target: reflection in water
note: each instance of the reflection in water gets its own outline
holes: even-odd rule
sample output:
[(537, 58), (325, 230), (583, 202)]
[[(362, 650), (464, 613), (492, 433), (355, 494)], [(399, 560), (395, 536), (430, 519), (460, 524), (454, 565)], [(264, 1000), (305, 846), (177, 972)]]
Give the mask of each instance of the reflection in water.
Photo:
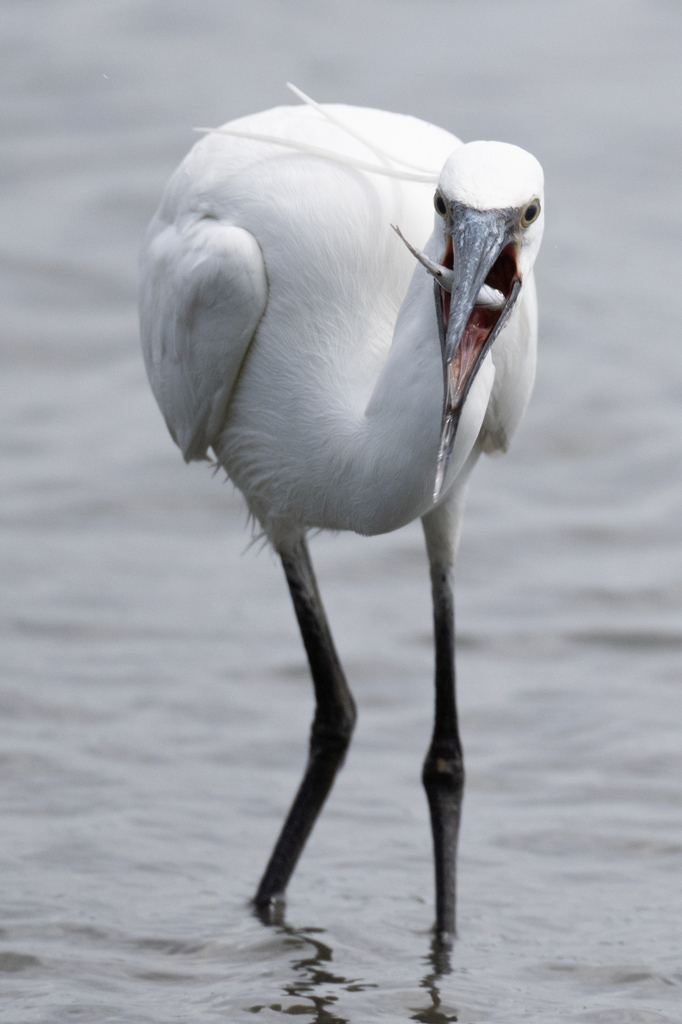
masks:
[[(279, 900), (264, 909), (256, 909), (255, 913), (265, 926), (274, 927), (285, 937), (285, 944), (297, 950), (306, 950), (310, 955), (291, 960), (291, 965), (296, 979), (282, 987), (284, 994), (289, 997), (307, 999), (308, 1003), (297, 1003), (285, 1006), (278, 1002), (251, 1006), (249, 1011), (256, 1013), (265, 1008), (291, 1015), (310, 1014), (310, 1024), (350, 1024), (349, 1019), (335, 1014), (333, 1007), (339, 997), (329, 990), (330, 986), (342, 986), (347, 992), (360, 992), (377, 986), (359, 979), (347, 979), (329, 970), (333, 957), (332, 948), (315, 936), (324, 934), (324, 929), (315, 927), (297, 928), (287, 924), (284, 917), (285, 903)], [(449, 947), (444, 946), (438, 938), (433, 938), (430, 953), (424, 958), (430, 969), (419, 984), (426, 989), (431, 1001), (429, 1007), (411, 1008), (414, 1012), (410, 1019), (426, 1024), (446, 1024), (457, 1021), (457, 1015), (442, 1012), (438, 979), (451, 971)]]
[[(361, 992), (376, 985), (365, 983), (360, 979), (347, 979), (335, 974), (328, 969), (333, 957), (331, 948), (313, 935), (324, 934), (324, 929), (314, 927), (295, 928), (287, 924), (284, 918), (284, 902), (276, 902), (266, 909), (256, 909), (256, 914), (265, 925), (276, 927), (279, 933), (286, 936), (285, 943), (296, 949), (309, 951), (310, 955), (292, 960), (291, 965), (295, 975), (294, 981), (283, 986), (284, 993), (289, 997), (302, 997), (310, 1001), (283, 1007), (281, 1003), (250, 1006), (251, 1012), (256, 1013), (267, 1006), (271, 1010), (293, 1015), (311, 1014), (311, 1024), (350, 1024), (347, 1018), (338, 1016), (330, 1009), (339, 997), (328, 991), (330, 986), (342, 986), (348, 992)], [(323, 994), (319, 991), (322, 987), (326, 990)]]
[(443, 1024), (459, 1020), (455, 1014), (448, 1014), (441, 1010), (441, 1000), (437, 980), (442, 976), (451, 972), (450, 956), (451, 948), (443, 944), (437, 935), (432, 942), (430, 953), (424, 959), (431, 969), (424, 977), (420, 983), (420, 987), (426, 989), (431, 999), (431, 1004), (423, 1008), (411, 1008), (415, 1011), (410, 1019), (417, 1021), (421, 1024)]

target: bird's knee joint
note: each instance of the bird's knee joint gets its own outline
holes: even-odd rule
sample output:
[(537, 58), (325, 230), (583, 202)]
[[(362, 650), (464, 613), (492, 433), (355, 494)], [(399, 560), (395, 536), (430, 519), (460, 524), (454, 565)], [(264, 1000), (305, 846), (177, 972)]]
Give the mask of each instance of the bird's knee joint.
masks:
[(350, 743), (356, 720), (356, 712), (354, 707), (347, 710), (340, 716), (335, 718), (333, 722), (316, 720), (313, 723), (310, 742), (311, 752), (344, 757)]
[(428, 754), (423, 767), (422, 780), (427, 791), (443, 789), (461, 792), (464, 786), (465, 776), (463, 761), (460, 755), (452, 756), (440, 756)]

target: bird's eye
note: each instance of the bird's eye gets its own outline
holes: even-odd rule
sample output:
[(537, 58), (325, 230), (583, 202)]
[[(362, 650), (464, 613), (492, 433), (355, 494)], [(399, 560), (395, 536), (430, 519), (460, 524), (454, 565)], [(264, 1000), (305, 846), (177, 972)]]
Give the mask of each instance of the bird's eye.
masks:
[(521, 227), (526, 228), (538, 218), (541, 207), (539, 198), (534, 198), (528, 205), (523, 212), (521, 218)]
[(443, 217), (445, 217), (447, 212), (447, 207), (445, 201), (440, 193), (436, 193), (434, 197), (434, 206), (437, 212)]

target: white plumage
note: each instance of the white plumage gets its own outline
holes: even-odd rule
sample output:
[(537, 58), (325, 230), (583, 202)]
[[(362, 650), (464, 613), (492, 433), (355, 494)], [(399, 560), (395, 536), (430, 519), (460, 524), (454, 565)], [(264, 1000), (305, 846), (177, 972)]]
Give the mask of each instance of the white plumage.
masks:
[(436, 642), (436, 723), (424, 773), (434, 832), (438, 932), (454, 932), (454, 864), (463, 776), (454, 694), (454, 638), (451, 579), (466, 480), (480, 453), (505, 451), (527, 404), (535, 374), (537, 319), (533, 266), (543, 233), (542, 169), (533, 157), (514, 146), (483, 141), (464, 145), (450, 133), (412, 117), (347, 106), (320, 107), (299, 93), (307, 105), (275, 108), (211, 131), (196, 144), (174, 175), (152, 222), (142, 257), (141, 330), (149, 380), (170, 431), (187, 461), (215, 453), (283, 561), (311, 666), (317, 703), (308, 770), (255, 898), (261, 907), (282, 894), (350, 741), (355, 712), (320, 601), (305, 544), (305, 531), (314, 528), (381, 534), (422, 516), (432, 575)]
[[(187, 460), (205, 457), (211, 446), (270, 537), (292, 527), (348, 529), (371, 535), (396, 529), (430, 508), (442, 410), (442, 364), (431, 281), (390, 229), (392, 223), (440, 260), (443, 220), (433, 212), (433, 185), (373, 174), (271, 143), (213, 133), (197, 143), (171, 180), (150, 230), (142, 263), (141, 335), (151, 384), (169, 428)], [(479, 437), (484, 450), (505, 449), (530, 396), (535, 367), (536, 317), (532, 274), (528, 274), (514, 312), (478, 374), (466, 403), (447, 476), (453, 481)], [(438, 169), (462, 143), (447, 132), (411, 117), (337, 105), (327, 109), (400, 160)], [(365, 145), (308, 106), (278, 108), (232, 122), (229, 128), (295, 140), (382, 166)], [(465, 177), (466, 198), (472, 200), (472, 183)], [(531, 180), (525, 200), (539, 191)], [(498, 187), (494, 200), (506, 202)]]

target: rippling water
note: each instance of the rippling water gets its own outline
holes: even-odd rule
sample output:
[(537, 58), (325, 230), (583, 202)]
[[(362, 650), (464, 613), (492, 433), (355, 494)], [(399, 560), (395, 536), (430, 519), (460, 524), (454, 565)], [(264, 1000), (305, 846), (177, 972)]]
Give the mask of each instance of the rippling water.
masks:
[[(313, 1022), (423, 1021), (651, 1024), (682, 1021), (682, 544), (682, 368), (679, 319), (682, 7), (674, 1), (349, 0), (345, 3), (6, 0), (2, 7), (1, 300), (0, 574), (2, 579), (0, 1013), (11, 1024), (55, 1022), (281, 1021), (286, 1013)], [(460, 937), (450, 964), (431, 955), (432, 871), (426, 804), (418, 778), (429, 735), (432, 699), (429, 593), (422, 539), (415, 526), (383, 538), (318, 537), (311, 544), (328, 610), (361, 714), (348, 762), (291, 884), (286, 920), (266, 927), (247, 906), (303, 767), (312, 694), (281, 571), (270, 553), (249, 547), (240, 497), (201, 466), (184, 467), (150, 396), (138, 350), (134, 310), (137, 248), (165, 180), (194, 139), (191, 128), (287, 101), (286, 78), (319, 97), (412, 112), (462, 135), (518, 142), (542, 159), (548, 180), (548, 228), (539, 267), (542, 349), (536, 396), (509, 457), (481, 464), (474, 479), (458, 572), (459, 686), (468, 775), (460, 855)]]

